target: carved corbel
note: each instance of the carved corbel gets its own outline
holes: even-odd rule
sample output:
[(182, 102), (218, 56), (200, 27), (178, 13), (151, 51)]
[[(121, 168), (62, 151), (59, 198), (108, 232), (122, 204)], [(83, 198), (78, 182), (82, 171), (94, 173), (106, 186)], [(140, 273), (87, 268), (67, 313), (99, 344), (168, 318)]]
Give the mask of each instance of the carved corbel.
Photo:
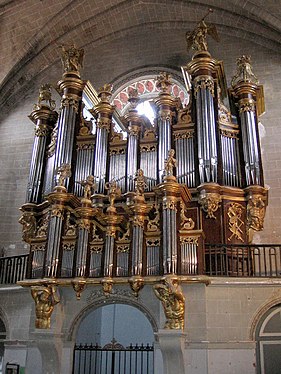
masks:
[(144, 279), (142, 277), (138, 276), (134, 276), (129, 279), (129, 283), (135, 297), (138, 297), (138, 295), (140, 291), (144, 286)]
[(86, 286), (86, 281), (84, 280), (75, 280), (71, 282), (74, 290), (76, 294), (76, 299), (79, 300), (81, 299), (81, 293), (85, 290)]
[(213, 192), (207, 192), (203, 189), (200, 193), (198, 202), (201, 206), (203, 210), (207, 213), (206, 217), (208, 218), (212, 218), (216, 219), (214, 213), (220, 208), (220, 204), (222, 200), (220, 194)]

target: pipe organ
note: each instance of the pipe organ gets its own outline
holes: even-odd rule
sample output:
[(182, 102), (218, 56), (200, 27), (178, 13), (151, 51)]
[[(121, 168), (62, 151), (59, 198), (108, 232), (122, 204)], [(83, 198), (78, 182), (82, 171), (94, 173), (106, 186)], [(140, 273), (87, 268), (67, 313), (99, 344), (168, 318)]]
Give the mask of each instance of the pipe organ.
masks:
[[(78, 298), (86, 284), (101, 284), (105, 293), (109, 293), (116, 282), (128, 282), (136, 295), (146, 281), (153, 282), (163, 276), (175, 275), (183, 277), (204, 275), (208, 263), (204, 252), (205, 244), (246, 244), (251, 242), (253, 232), (262, 229), (268, 191), (264, 187), (258, 129), (258, 115), (263, 112), (263, 91), (253, 72), (249, 57), (243, 56), (237, 60), (237, 71), (228, 90), (222, 63), (211, 56), (202, 40), (193, 32), (192, 41), (195, 52), (191, 61), (181, 69), (191, 83), (187, 88), (190, 94), (189, 104), (183, 107), (180, 100), (170, 93), (170, 75), (164, 72), (159, 74), (157, 84), (159, 95), (154, 101), (157, 111), (155, 124), (150, 124), (137, 112), (137, 105), (141, 99), (135, 89), (130, 92), (128, 113), (121, 119), (115, 107), (111, 104), (112, 86), (106, 83), (97, 93), (88, 81), (81, 80), (80, 74), (84, 52), (73, 46), (62, 48), (64, 73), (56, 88), (62, 97), (58, 114), (55, 110), (50, 85), (42, 85), (38, 102), (29, 116), (36, 126), (26, 201), (22, 208), (23, 239), (30, 245), (29, 275), (34, 285), (63, 284), (72, 284)], [(90, 120), (83, 117), (85, 102), (94, 118)], [(115, 131), (115, 120), (120, 122), (127, 136)]]

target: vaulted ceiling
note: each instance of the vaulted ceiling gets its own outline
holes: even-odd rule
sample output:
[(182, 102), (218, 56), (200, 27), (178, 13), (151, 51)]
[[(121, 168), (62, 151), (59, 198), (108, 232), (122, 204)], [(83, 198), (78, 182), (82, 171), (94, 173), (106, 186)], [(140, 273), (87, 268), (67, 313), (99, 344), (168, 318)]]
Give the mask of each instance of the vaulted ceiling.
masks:
[(221, 37), (221, 49), (226, 48), (228, 42), (234, 38), (242, 43), (245, 41), (265, 50), (281, 53), (281, 11), (280, 2), (275, 0), (114, 0), (0, 0), (0, 26), (1, 30), (0, 47), (0, 105), (11, 103), (31, 86), (30, 82), (57, 79), (57, 72), (61, 70), (59, 45), (72, 42), (85, 49), (85, 57), (83, 78), (91, 79), (96, 85), (120, 80), (121, 76), (130, 74), (134, 71), (161, 65), (176, 69), (189, 59), (190, 54), (186, 50), (185, 32), (192, 30), (196, 24), (207, 12), (210, 7), (215, 11), (208, 16), (208, 21), (215, 24)]

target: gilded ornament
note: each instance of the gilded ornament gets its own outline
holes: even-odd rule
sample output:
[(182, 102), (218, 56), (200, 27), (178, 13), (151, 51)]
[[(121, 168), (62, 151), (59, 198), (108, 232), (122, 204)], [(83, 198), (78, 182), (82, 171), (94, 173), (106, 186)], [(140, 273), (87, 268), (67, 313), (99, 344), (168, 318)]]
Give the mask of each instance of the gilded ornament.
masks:
[(49, 211), (48, 213), (44, 215), (40, 222), (40, 225), (38, 225), (37, 234), (36, 232), (36, 237), (39, 238), (46, 237), (47, 235), (48, 226), (50, 218)]
[(204, 190), (203, 189), (200, 193), (199, 197), (198, 202), (201, 206), (203, 210), (207, 213), (206, 217), (216, 219), (214, 213), (220, 208), (220, 204), (222, 200), (221, 196), (217, 193), (208, 193)]
[(85, 290), (86, 286), (86, 281), (84, 280), (73, 280), (72, 283), (73, 288), (76, 294), (76, 299), (79, 300), (81, 299), (81, 293)]
[(87, 177), (86, 180), (85, 180), (78, 182), (84, 189), (84, 199), (91, 200), (92, 191), (93, 192), (95, 192), (97, 186), (95, 182), (95, 179), (93, 175), (91, 175)]
[(48, 158), (53, 156), (55, 152), (56, 147), (57, 135), (58, 129), (57, 125), (56, 125), (53, 130), (51, 134), (51, 140), (47, 150), (47, 156)]
[(231, 235), (228, 239), (228, 241), (231, 241), (233, 237), (244, 242), (243, 236), (242, 238), (243, 232), (242, 228), (244, 225), (244, 221), (242, 220), (242, 216), (244, 208), (241, 204), (237, 203), (231, 203), (228, 209), (227, 216), (228, 214), (229, 219), (228, 224), (229, 230), (230, 230), (232, 234)]
[(79, 101), (71, 97), (64, 97), (61, 101), (61, 108), (66, 107), (71, 107), (76, 112), (74, 113), (78, 113), (79, 103)]
[(180, 237), (180, 243), (183, 244), (189, 244), (193, 245), (198, 246), (199, 238), (196, 236), (191, 236), (189, 237)]
[(110, 278), (105, 278), (101, 280), (102, 288), (103, 288), (103, 292), (105, 296), (109, 296), (112, 292), (113, 284), (113, 280)]
[(138, 297), (138, 295), (140, 291), (144, 286), (144, 279), (142, 277), (136, 276), (135, 277), (131, 277), (129, 280), (129, 283), (135, 297)]
[(76, 226), (70, 223), (70, 219), (71, 213), (68, 211), (67, 210), (65, 225), (65, 236), (75, 236), (76, 234)]
[(136, 173), (134, 180), (135, 186), (135, 191), (137, 195), (138, 196), (142, 196), (144, 195), (144, 191), (148, 186), (146, 182), (146, 178), (144, 177), (144, 173), (142, 169), (139, 169)]
[(236, 73), (232, 79), (231, 82), (232, 87), (233, 87), (240, 82), (248, 82), (256, 84), (260, 84), (256, 76), (252, 71), (251, 58), (250, 56), (242, 55), (241, 57), (237, 59), (236, 64), (237, 62), (237, 69)]
[(91, 224), (89, 219), (81, 218), (78, 223), (78, 226), (80, 230), (83, 230), (90, 231)]
[(110, 205), (110, 207), (114, 207), (114, 205), (115, 199), (121, 196), (121, 190), (116, 181), (114, 179), (105, 184), (105, 188), (108, 192), (109, 199)]
[(35, 327), (41, 329), (50, 329), (50, 318), (52, 314), (54, 307), (60, 300), (58, 295), (57, 290), (55, 285), (49, 285), (47, 286), (31, 286), (31, 292), (32, 296), (35, 302), (35, 306), (36, 318)]
[(63, 208), (61, 206), (55, 205), (51, 210), (51, 217), (56, 217), (61, 219), (65, 218), (63, 216)]
[(98, 93), (98, 97), (99, 97), (101, 101), (105, 102), (109, 102), (109, 99), (112, 95), (113, 86), (112, 85), (107, 83), (108, 84), (105, 84), (101, 87), (99, 88)]
[(57, 168), (55, 172), (55, 173), (58, 177), (57, 187), (58, 186), (59, 186), (63, 187), (66, 179), (71, 177), (71, 165), (69, 164), (63, 164)]
[(166, 209), (177, 211), (177, 202), (173, 200), (166, 200), (168, 201), (164, 201), (162, 205), (163, 210), (168, 210)]
[(29, 212), (24, 212), (22, 216), (20, 217), (19, 222), (19, 223), (23, 225), (22, 234), (22, 238), (25, 242), (30, 243), (30, 240), (34, 238), (36, 233), (36, 229), (37, 223), (36, 225), (36, 220), (33, 213)]
[(255, 231), (259, 231), (263, 230), (263, 226), (265, 214), (265, 203), (261, 196), (251, 195), (248, 201), (247, 208), (247, 226), (248, 230), (251, 229)]
[(45, 84), (40, 87), (39, 92), (38, 103), (34, 105), (34, 110), (38, 110), (42, 108), (42, 103), (47, 106), (52, 110), (54, 110), (56, 106), (54, 100), (52, 100), (51, 89), (51, 85), (49, 84)]
[(174, 168), (176, 168), (177, 164), (177, 160), (174, 158), (175, 152), (175, 150), (174, 149), (170, 149), (168, 156), (164, 163), (165, 175), (166, 176), (172, 176)]
[(61, 59), (63, 66), (64, 72), (80, 72), (80, 69), (83, 65), (84, 50), (82, 49), (77, 49), (75, 45), (76, 44), (72, 44), (68, 47), (61, 45), (62, 54), (61, 55)]
[(205, 22), (205, 18), (209, 15), (209, 13), (214, 11), (210, 8), (208, 12), (197, 25), (195, 29), (195, 30), (186, 33), (187, 49), (188, 51), (191, 48), (196, 51), (208, 51), (207, 40), (206, 42), (207, 36), (208, 35), (210, 35), (215, 41), (219, 42), (219, 38), (216, 27), (214, 24), (208, 24)]
[(239, 101), (239, 113), (248, 112), (254, 112), (255, 110), (255, 102), (253, 100), (247, 99), (245, 100), (243, 100)]
[(156, 232), (160, 230), (160, 213), (158, 205), (156, 208), (155, 206), (155, 216), (153, 220), (149, 220), (147, 226), (147, 231), (150, 232)]
[(35, 136), (40, 137), (44, 137), (48, 136), (49, 132), (50, 132), (50, 128), (44, 125), (39, 125), (41, 126), (36, 126), (35, 129)]
[(171, 76), (169, 73), (165, 72), (160, 72), (159, 76), (157, 78), (156, 87), (160, 89), (163, 92), (168, 92), (169, 89), (172, 84), (171, 80)]
[(166, 318), (165, 328), (170, 329), (184, 329), (184, 321), (185, 303), (185, 299), (177, 277), (172, 275), (167, 275), (163, 280), (161, 284), (154, 285), (154, 291), (157, 297), (162, 303), (164, 311)]
[(202, 76), (197, 76), (194, 80), (194, 94), (196, 98), (197, 96), (199, 91), (202, 90), (208, 89), (213, 97), (214, 97), (214, 82), (213, 78), (207, 75), (200, 75)]
[(217, 95), (218, 101), (218, 118), (220, 122), (227, 123), (231, 123), (232, 121), (232, 119), (231, 114), (229, 110), (223, 103), (221, 97), (221, 89), (218, 85), (218, 97)]
[(181, 204), (181, 209), (180, 216), (181, 220), (180, 227), (182, 230), (193, 230), (195, 226), (195, 222), (190, 218), (186, 217), (185, 212), (185, 206), (182, 202)]

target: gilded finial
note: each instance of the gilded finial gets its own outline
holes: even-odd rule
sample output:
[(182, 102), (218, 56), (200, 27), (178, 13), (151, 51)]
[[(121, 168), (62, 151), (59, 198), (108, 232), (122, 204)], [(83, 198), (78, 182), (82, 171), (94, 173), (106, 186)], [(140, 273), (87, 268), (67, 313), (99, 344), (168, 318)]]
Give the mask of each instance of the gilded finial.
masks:
[(75, 44), (74, 43), (67, 47), (63, 45), (60, 46), (62, 50), (61, 59), (63, 66), (64, 71), (65, 73), (70, 72), (75, 72), (80, 73), (80, 68), (83, 67), (83, 63), (84, 51), (85, 50), (76, 48)]
[(207, 35), (210, 35), (215, 41), (219, 42), (219, 38), (216, 27), (214, 24), (208, 24), (205, 22), (205, 18), (211, 13), (214, 11), (210, 8), (207, 13), (201, 20), (193, 31), (189, 32), (186, 33), (187, 49), (189, 51), (190, 47), (194, 50), (199, 52), (204, 51), (208, 51), (207, 39)]
[(138, 94), (138, 90), (136, 89), (131, 88), (128, 93), (129, 97), (128, 101), (130, 102), (131, 106), (131, 108), (135, 109), (137, 106), (140, 100)]
[(42, 105), (48, 106), (51, 110), (54, 110), (56, 106), (54, 100), (52, 100), (51, 91), (51, 85), (49, 84), (44, 84), (40, 87), (39, 92), (38, 103), (36, 104), (34, 104), (34, 110), (36, 110), (41, 109)]
[(163, 92), (168, 92), (170, 87), (172, 84), (171, 80), (171, 76), (169, 73), (165, 72), (161, 72), (157, 78), (156, 87), (160, 89)]
[(237, 62), (237, 69), (236, 73), (232, 79), (231, 82), (232, 87), (234, 87), (237, 83), (242, 82), (250, 82), (255, 84), (259, 84), (259, 82), (256, 76), (252, 71), (251, 58), (250, 56), (242, 55), (241, 57), (237, 59), (236, 64)]
[(111, 84), (107, 83), (101, 87), (99, 88), (98, 93), (98, 97), (99, 97), (101, 101), (109, 102), (109, 100), (112, 95), (113, 86)]
[(56, 174), (58, 177), (58, 181), (57, 186), (62, 187), (64, 187), (64, 184), (66, 179), (71, 177), (71, 165), (69, 164), (63, 164), (56, 169)]

